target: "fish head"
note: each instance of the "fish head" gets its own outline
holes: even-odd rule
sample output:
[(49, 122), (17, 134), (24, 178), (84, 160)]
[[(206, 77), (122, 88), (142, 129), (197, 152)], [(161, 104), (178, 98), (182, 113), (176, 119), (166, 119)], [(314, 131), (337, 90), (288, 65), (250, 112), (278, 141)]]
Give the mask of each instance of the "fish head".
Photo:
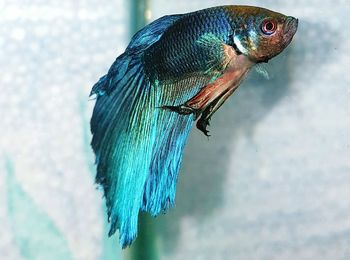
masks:
[(241, 18), (235, 20), (232, 18), (234, 31), (233, 40), (234, 43), (240, 52), (248, 57), (252, 61), (256, 63), (265, 62), (282, 52), (290, 43), (297, 30), (299, 20), (291, 16), (288, 16), (262, 8), (245, 6), (246, 7), (241, 7), (234, 11), (235, 15)]

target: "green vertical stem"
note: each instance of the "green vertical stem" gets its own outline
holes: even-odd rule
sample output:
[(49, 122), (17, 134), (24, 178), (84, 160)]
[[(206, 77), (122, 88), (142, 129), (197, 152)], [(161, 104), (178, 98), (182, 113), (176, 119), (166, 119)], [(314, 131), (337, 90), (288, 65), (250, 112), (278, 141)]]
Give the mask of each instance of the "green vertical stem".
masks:
[[(141, 213), (139, 217), (138, 234), (137, 238), (129, 249), (125, 250), (124, 255), (127, 259), (134, 260), (155, 260), (159, 259), (157, 251), (156, 241), (156, 237), (154, 224), (154, 220), (149, 214), (145, 213)], [(131, 11), (130, 27), (131, 37), (139, 30), (146, 25), (149, 21), (146, 14), (150, 12), (149, 6), (150, 0), (131, 0)]]
[(149, 22), (147, 19), (146, 14), (150, 9), (149, 0), (131, 0), (131, 4), (130, 9), (131, 7), (130, 13), (131, 11), (130, 22), (130, 30), (131, 36), (143, 27)]
[(139, 227), (138, 236), (136, 240), (133, 244), (130, 249), (130, 260), (155, 260), (159, 259), (157, 247), (156, 242), (156, 236), (155, 232), (154, 219), (147, 213), (141, 213), (139, 219)]

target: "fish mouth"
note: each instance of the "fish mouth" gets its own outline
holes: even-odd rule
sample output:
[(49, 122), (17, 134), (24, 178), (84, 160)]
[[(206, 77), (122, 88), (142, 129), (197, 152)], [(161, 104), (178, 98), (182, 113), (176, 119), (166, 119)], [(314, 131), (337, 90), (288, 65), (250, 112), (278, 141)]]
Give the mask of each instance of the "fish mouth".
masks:
[(297, 30), (298, 26), (298, 19), (291, 16), (288, 16), (286, 19), (286, 20), (283, 31), (284, 31), (284, 35), (283, 40), (284, 38), (285, 45), (288, 45), (292, 39)]

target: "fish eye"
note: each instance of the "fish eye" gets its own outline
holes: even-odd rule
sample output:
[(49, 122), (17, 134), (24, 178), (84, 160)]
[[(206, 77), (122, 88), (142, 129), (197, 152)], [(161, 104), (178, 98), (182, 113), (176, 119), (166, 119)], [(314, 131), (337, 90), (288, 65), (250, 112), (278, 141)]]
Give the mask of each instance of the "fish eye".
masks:
[(266, 19), (268, 20), (264, 20), (261, 25), (261, 30), (265, 35), (269, 35), (273, 34), (276, 30), (277, 29), (277, 25), (276, 21), (271, 19)]

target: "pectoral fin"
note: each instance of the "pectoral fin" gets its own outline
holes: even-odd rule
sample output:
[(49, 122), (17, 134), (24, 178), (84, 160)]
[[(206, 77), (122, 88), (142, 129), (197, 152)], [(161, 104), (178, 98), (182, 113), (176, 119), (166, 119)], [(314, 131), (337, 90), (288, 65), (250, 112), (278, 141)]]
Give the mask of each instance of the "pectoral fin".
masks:
[(237, 88), (238, 86), (237, 87), (233, 87), (229, 89), (219, 97), (211, 103), (210, 104), (202, 113), (195, 126), (207, 136), (211, 136), (208, 133), (207, 126), (210, 126), (209, 122), (211, 118), (211, 117), (221, 106), (228, 98)]
[(194, 96), (183, 104), (175, 106), (162, 106), (163, 109), (167, 109), (178, 113), (183, 115), (187, 115), (194, 114), (195, 116), (195, 120), (205, 111), (207, 107), (218, 98), (230, 88), (231, 80), (226, 79), (231, 75), (224, 74), (224, 75), (213, 82), (205, 86)]
[(180, 114), (186, 115), (190, 114), (194, 114), (196, 120), (200, 115), (200, 118), (197, 122), (196, 126), (200, 130), (206, 135), (208, 136), (207, 126), (209, 125), (209, 121), (211, 117), (221, 106), (232, 93), (236, 90), (240, 83), (242, 78), (247, 72), (246, 70), (242, 75), (241, 71), (228, 71), (216, 80), (204, 87), (193, 97), (189, 100), (183, 104), (178, 106), (164, 106), (163, 108), (169, 109)]

